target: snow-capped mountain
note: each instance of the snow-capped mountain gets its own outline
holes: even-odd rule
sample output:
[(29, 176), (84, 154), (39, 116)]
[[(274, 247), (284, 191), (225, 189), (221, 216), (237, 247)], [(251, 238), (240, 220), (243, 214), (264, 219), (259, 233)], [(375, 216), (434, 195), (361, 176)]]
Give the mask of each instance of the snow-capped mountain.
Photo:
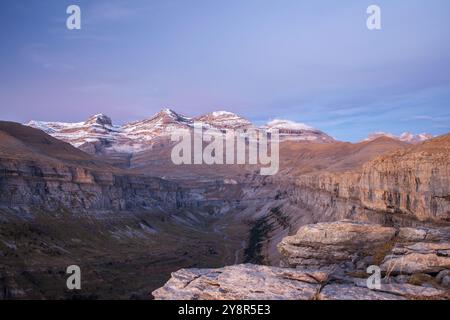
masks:
[(302, 123), (295, 122), (288, 120), (276, 119), (267, 123), (264, 128), (270, 132), (275, 129), (279, 130), (280, 140), (309, 141), (314, 142), (331, 142), (335, 141), (332, 137), (319, 130)]
[(113, 125), (110, 118), (102, 114), (95, 115), (90, 117), (84, 122), (73, 123), (55, 122), (31, 121), (26, 125), (42, 130), (56, 138), (69, 143), (91, 154), (112, 153), (133, 153), (152, 148), (151, 140), (157, 137), (168, 136), (175, 130), (189, 128), (191, 120), (168, 109), (164, 109), (159, 112), (150, 118), (126, 124), (122, 126)]
[(415, 143), (419, 143), (430, 139), (434, 137), (433, 135), (425, 133), (418, 134), (414, 134), (407, 132), (405, 132), (398, 136), (390, 133), (380, 132), (376, 132), (371, 134), (363, 141), (372, 141), (378, 138), (382, 137), (386, 137), (413, 144)]
[(214, 128), (220, 130), (228, 129), (247, 128), (253, 125), (249, 121), (235, 114), (224, 111), (215, 112), (192, 118), (179, 114), (170, 109), (163, 109), (150, 118), (129, 123), (119, 126), (113, 124), (110, 118), (103, 114), (99, 114), (89, 117), (86, 121), (74, 123), (34, 121), (30, 121), (26, 125), (42, 130), (58, 139), (65, 141), (89, 153), (103, 153), (107, 152), (132, 153), (150, 149), (152, 148), (152, 141), (156, 138), (160, 138), (169, 137), (174, 131), (193, 128), (195, 122), (201, 122), (205, 127)]
[[(129, 159), (129, 155), (152, 149), (154, 144), (161, 139), (170, 139), (171, 134), (179, 130), (193, 129), (195, 123), (202, 123), (204, 128), (213, 128), (218, 130), (243, 129), (258, 128), (246, 119), (228, 111), (216, 111), (192, 118), (179, 114), (170, 109), (164, 109), (147, 119), (124, 124), (123, 126), (114, 125), (109, 117), (103, 114), (99, 114), (89, 117), (86, 121), (74, 123), (31, 121), (26, 125), (42, 130), (56, 138), (69, 143), (88, 153), (111, 156), (112, 153), (116, 155), (122, 160)], [(281, 140), (288, 140), (322, 142), (330, 142), (335, 140), (321, 131), (300, 123), (284, 120), (273, 120), (261, 128), (268, 131), (279, 130)]]
[(41, 130), (51, 135), (56, 138), (69, 143), (77, 147), (79, 147), (87, 142), (93, 142), (102, 139), (113, 141), (119, 132), (120, 134), (121, 128), (113, 125), (111, 119), (105, 115), (101, 114), (97, 114), (88, 118), (85, 122), (72, 123), (56, 122), (30, 121), (27, 125)]

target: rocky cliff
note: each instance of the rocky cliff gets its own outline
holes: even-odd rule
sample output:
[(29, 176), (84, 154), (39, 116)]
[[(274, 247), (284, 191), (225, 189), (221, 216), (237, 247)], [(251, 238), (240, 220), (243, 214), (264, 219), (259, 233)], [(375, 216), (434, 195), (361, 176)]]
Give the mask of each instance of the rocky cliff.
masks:
[(143, 209), (162, 205), (168, 207), (175, 208), (183, 199), (181, 192), (176, 184), (159, 178), (125, 175), (104, 171), (97, 171), (87, 168), (31, 161), (4, 160), (0, 162), (0, 205), (12, 208), (24, 208), (37, 207), (50, 210), (67, 209), (72, 211), (107, 210), (130, 210)]
[(297, 195), (300, 201), (306, 204), (316, 211), (318, 210), (329, 216), (334, 215), (338, 217), (353, 216), (357, 215), (364, 216), (371, 212), (379, 212), (389, 215), (413, 218), (423, 221), (446, 222), (450, 221), (450, 135), (446, 135), (415, 146), (400, 149), (392, 153), (380, 156), (366, 163), (359, 169), (348, 171), (333, 171), (299, 175), (295, 182), (298, 188)]

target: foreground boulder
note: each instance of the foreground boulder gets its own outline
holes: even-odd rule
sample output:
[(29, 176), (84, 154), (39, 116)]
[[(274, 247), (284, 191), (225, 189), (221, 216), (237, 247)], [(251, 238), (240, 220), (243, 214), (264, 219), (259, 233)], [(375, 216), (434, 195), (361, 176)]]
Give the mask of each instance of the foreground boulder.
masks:
[(291, 267), (321, 267), (331, 265), (337, 265), (343, 263), (355, 263), (366, 258), (367, 262), (372, 263), (374, 259), (367, 259), (378, 255), (380, 251), (385, 250), (386, 246), (396, 235), (396, 229), (389, 227), (347, 220), (330, 223), (320, 223), (301, 227), (295, 235), (286, 237), (279, 243), (278, 248), (283, 257), (286, 264)]
[(281, 299), (298, 300), (309, 300), (315, 298), (319, 291), (322, 283), (326, 281), (328, 274), (320, 271), (314, 272), (305, 272), (297, 270), (248, 264), (242, 264), (216, 269), (182, 269), (172, 274), (172, 278), (161, 288), (156, 290), (152, 293), (155, 299), (186, 300), (223, 300), (277, 300)]

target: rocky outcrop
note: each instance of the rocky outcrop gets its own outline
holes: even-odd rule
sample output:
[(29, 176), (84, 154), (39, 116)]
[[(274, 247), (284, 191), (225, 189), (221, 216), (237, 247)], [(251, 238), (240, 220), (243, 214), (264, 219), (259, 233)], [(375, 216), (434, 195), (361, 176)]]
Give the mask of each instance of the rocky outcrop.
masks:
[(292, 267), (301, 266), (305, 266), (318, 268), (322, 266), (335, 265), (342, 263), (352, 262), (355, 263), (359, 260), (366, 259), (374, 255), (374, 253), (395, 237), (396, 230), (393, 228), (346, 220), (332, 223), (320, 223), (301, 227), (295, 235), (286, 237), (282, 240), (278, 246), (279, 250), (284, 257), (287, 265)]
[[(425, 229), (401, 228), (398, 237), (398, 241), (394, 246), (390, 253), (384, 259), (381, 266), (382, 270), (389, 274), (397, 275), (400, 274), (437, 274), (446, 270), (450, 270), (450, 229), (444, 228), (439, 230), (435, 229)], [(437, 281), (442, 282), (443, 278)]]
[(297, 270), (248, 264), (244, 264), (215, 269), (182, 269), (172, 274), (172, 278), (161, 288), (156, 290), (152, 293), (155, 299), (204, 300), (273, 300), (285, 299), (296, 300), (310, 300), (315, 298), (319, 291), (322, 283), (326, 280), (328, 273), (321, 271), (306, 272)]
[(439, 229), (423, 228), (394, 228), (359, 222), (345, 220), (331, 223), (320, 223), (301, 227), (295, 235), (286, 237), (279, 243), (278, 248), (283, 256), (285, 264), (291, 267), (337, 267), (346, 271), (365, 270), (370, 265), (380, 265), (382, 271), (388, 276), (422, 274), (435, 275), (442, 271), (450, 268), (450, 228)]
[(215, 269), (182, 269), (173, 273), (171, 279), (162, 287), (152, 292), (153, 297), (158, 300), (396, 300), (419, 299), (444, 299), (449, 297), (449, 293), (444, 289), (414, 285), (405, 283), (390, 283), (383, 281), (380, 288), (368, 289), (365, 279), (350, 278), (337, 281), (330, 277), (330, 272), (318, 270), (302, 270), (263, 266), (248, 264), (243, 264)]
[[(296, 235), (284, 238), (278, 247), (288, 268), (269, 267), (247, 264), (215, 269), (184, 269), (172, 274), (172, 278), (161, 288), (153, 292), (155, 299), (275, 299), (372, 300), (435, 299), (448, 299), (450, 295), (448, 285), (450, 266), (450, 257), (448, 247), (450, 236), (447, 229), (413, 228), (397, 228), (345, 220), (340, 222), (312, 224), (300, 228)], [(380, 274), (380, 286), (370, 286), (368, 266), (377, 266), (381, 263)]]

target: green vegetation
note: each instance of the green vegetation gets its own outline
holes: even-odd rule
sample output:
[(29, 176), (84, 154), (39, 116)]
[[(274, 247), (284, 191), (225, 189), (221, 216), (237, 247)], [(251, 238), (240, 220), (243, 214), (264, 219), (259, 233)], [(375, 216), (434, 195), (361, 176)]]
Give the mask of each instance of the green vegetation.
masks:
[(243, 260), (247, 263), (262, 264), (266, 264), (265, 258), (262, 252), (263, 245), (263, 241), (266, 239), (268, 234), (271, 230), (271, 226), (268, 222), (266, 216), (257, 220), (256, 221), (250, 231), (250, 235), (248, 245), (244, 252), (245, 259)]

